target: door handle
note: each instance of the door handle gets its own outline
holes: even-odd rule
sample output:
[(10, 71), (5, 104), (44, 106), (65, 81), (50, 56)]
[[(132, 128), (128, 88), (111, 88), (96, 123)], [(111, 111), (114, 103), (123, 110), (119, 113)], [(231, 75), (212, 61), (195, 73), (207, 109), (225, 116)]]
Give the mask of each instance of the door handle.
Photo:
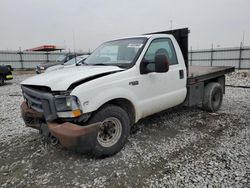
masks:
[(179, 70), (179, 75), (180, 79), (183, 79), (184, 77), (184, 71), (183, 70)]

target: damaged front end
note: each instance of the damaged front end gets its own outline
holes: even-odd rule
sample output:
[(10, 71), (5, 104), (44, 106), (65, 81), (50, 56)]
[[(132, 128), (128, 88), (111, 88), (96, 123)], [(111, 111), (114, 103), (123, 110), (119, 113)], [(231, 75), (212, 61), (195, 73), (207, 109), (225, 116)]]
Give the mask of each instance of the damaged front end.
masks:
[[(28, 126), (37, 129), (46, 137), (52, 139), (52, 143), (57, 143), (58, 140), (63, 147), (81, 152), (89, 152), (95, 146), (98, 132), (99, 123), (95, 123), (90, 125), (81, 126), (77, 124), (76, 120), (80, 120), (85, 123), (91, 114), (84, 115), (80, 114), (76, 102), (69, 97), (64, 100), (64, 98), (59, 98), (55, 96), (48, 92), (39, 92), (32, 88), (22, 86), (23, 93), (25, 100), (21, 105), (21, 113), (25, 123)], [(70, 107), (66, 105), (69, 104), (73, 106), (73, 109), (67, 109), (70, 111), (63, 112), (64, 109)], [(71, 121), (67, 121), (67, 119), (63, 117), (60, 118), (60, 116), (68, 116)]]

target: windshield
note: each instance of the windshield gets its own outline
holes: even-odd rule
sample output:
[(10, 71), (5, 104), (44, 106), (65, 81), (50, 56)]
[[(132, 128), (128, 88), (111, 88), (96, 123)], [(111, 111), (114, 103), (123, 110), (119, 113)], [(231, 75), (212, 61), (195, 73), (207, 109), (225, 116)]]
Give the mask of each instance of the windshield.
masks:
[(112, 65), (126, 68), (130, 67), (133, 63), (137, 55), (142, 48), (146, 40), (146, 38), (142, 37), (144, 38), (136, 38), (124, 39), (107, 42), (98, 47), (85, 61), (84, 63), (90, 65)]
[(65, 55), (61, 55), (55, 60), (58, 62), (59, 62), (63, 61), (66, 56)]
[(76, 56), (78, 57), (73, 58), (65, 63), (63, 64), (66, 65), (70, 65), (74, 64), (83, 59), (84, 58), (80, 56)]

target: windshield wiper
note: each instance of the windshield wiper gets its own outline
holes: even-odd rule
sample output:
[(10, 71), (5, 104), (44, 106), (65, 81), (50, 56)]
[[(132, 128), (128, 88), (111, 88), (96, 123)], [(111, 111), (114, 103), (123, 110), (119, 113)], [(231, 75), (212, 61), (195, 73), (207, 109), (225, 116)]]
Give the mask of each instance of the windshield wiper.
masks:
[(98, 63), (94, 64), (86, 64), (84, 65), (98, 66), (116, 66), (122, 68), (127, 68), (127, 64), (109, 64), (101, 63)]
[(83, 61), (82, 61), (77, 63), (74, 65), (78, 66), (85, 65), (89, 65), (87, 64)]
[(108, 65), (112, 65), (110, 64), (101, 63), (97, 63), (95, 64), (87, 64), (90, 65), (95, 65), (99, 66), (104, 65), (104, 66)]

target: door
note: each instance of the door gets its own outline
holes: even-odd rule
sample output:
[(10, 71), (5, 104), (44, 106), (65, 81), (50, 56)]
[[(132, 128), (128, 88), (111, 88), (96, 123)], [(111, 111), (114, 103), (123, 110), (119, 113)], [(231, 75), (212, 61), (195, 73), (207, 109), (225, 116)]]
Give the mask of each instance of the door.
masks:
[[(174, 46), (173, 45), (171, 39), (167, 38), (157, 38), (152, 41), (145, 54), (142, 63), (147, 63), (147, 67), (151, 72), (147, 74), (141, 74), (139, 77), (138, 97), (140, 102), (139, 101), (140, 110), (141, 108), (142, 118), (152, 114), (163, 110), (177, 105), (183, 102), (185, 98), (186, 94), (186, 77), (183, 73), (185, 66), (179, 64), (177, 58)], [(155, 56), (158, 54), (162, 54), (166, 55), (169, 60), (170, 65), (169, 67), (169, 71), (164, 73), (158, 73), (154, 72), (155, 68)]]

